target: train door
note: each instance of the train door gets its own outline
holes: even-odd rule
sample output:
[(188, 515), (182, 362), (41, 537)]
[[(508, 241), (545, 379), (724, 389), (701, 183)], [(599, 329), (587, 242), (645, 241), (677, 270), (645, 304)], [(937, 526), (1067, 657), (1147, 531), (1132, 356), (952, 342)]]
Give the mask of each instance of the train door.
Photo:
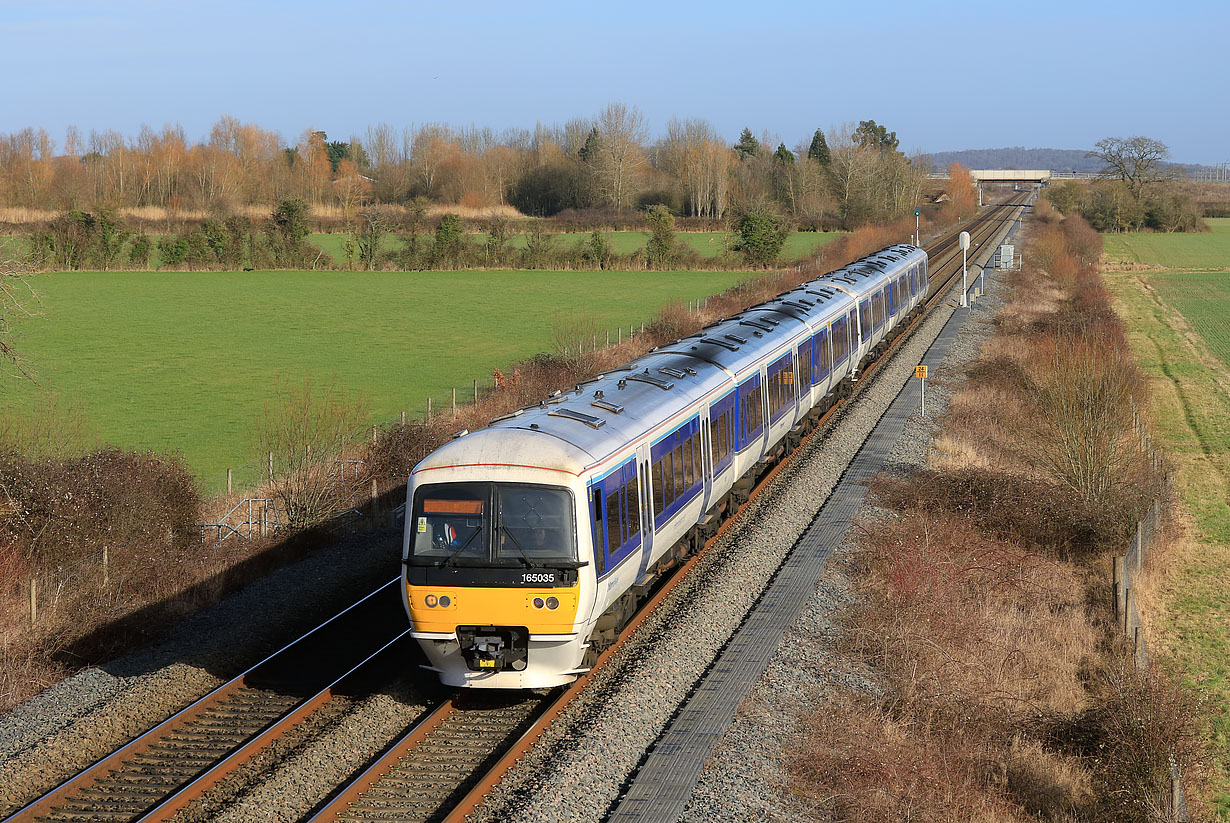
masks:
[(646, 443), (638, 447), (636, 454), (636, 461), (640, 469), (640, 496), (642, 541), (643, 551), (641, 563), (641, 575), (647, 569), (653, 555), (655, 531), (654, 520), (652, 478), (650, 467), (650, 446)]
[(713, 490), (712, 447), (711, 440), (712, 435), (711, 416), (712, 407), (707, 405), (701, 410), (699, 417), (699, 427), (701, 454), (701, 479), (703, 484), (702, 489), (702, 513), (707, 512), (711, 506)]

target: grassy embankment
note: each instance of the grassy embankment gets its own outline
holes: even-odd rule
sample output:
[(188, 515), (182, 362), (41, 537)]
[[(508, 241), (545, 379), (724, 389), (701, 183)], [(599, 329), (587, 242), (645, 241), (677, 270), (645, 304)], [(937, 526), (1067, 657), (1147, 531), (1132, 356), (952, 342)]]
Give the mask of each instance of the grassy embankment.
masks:
[(1208, 219), (1212, 233), (1195, 235), (1131, 234), (1105, 237), (1106, 277), (1116, 300), (1116, 308), (1128, 325), (1130, 344), (1153, 383), (1153, 428), (1176, 469), (1177, 487), (1189, 515), (1174, 565), (1157, 592), (1160, 608), (1150, 609), (1156, 641), (1164, 658), (1186, 669), (1192, 682), (1211, 699), (1214, 720), (1210, 731), (1220, 763), (1214, 770), (1214, 790), (1219, 818), (1230, 820), (1230, 504), (1230, 223), (1230, 219)]
[(226, 467), (235, 467), (239, 486), (260, 476), (248, 443), (254, 421), (279, 384), (333, 383), (365, 399), (370, 422), (391, 421), (404, 410), (420, 415), (430, 395), (440, 409), (455, 385), (464, 399), (474, 378), (489, 382), (492, 368), (556, 347), (556, 337), (581, 330), (603, 342), (607, 329), (645, 321), (664, 304), (710, 296), (748, 277), (736, 272), (629, 272), (465, 271), (461, 272), (213, 272), (207, 273), (81, 272), (40, 275), (31, 281), (41, 300), (41, 315), (18, 320), (19, 344), (41, 385), (14, 384), (0, 401), (3, 414), (30, 414), (42, 392), (58, 395), (83, 410), (88, 425), (102, 441), (124, 448), (180, 452), (208, 494), (224, 489)]

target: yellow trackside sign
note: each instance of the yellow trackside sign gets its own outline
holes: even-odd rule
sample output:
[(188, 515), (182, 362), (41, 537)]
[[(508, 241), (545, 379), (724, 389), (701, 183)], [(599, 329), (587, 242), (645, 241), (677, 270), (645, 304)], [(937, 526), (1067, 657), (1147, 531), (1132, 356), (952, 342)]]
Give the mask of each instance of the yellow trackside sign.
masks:
[(919, 379), (927, 379), (928, 373), (928, 367), (925, 365), (917, 365), (915, 371), (915, 377)]

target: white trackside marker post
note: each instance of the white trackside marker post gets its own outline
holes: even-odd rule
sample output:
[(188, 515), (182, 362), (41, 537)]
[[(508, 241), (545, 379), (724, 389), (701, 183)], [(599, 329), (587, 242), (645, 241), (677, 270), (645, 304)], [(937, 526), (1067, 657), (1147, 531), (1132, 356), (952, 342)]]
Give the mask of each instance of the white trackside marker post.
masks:
[(970, 234), (966, 231), (962, 231), (959, 236), (959, 244), (962, 251), (962, 292), (960, 306), (968, 308), (966, 259), (968, 250), (970, 245)]
[(921, 414), (925, 418), (925, 387), (928, 370), (927, 365), (917, 365), (915, 371), (915, 377), (921, 381)]

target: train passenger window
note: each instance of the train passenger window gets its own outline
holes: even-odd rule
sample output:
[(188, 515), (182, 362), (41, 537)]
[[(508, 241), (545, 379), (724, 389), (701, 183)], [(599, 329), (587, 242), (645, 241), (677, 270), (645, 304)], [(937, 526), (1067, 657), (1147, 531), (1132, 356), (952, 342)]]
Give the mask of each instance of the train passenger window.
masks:
[(813, 360), (812, 341), (810, 340), (800, 345), (798, 349), (799, 361), (799, 373), (801, 377), (806, 380), (808, 386), (815, 382), (815, 378), (813, 368)]
[(652, 464), (653, 511), (655, 515), (661, 515), (666, 505), (664, 497), (663, 466), (662, 460), (658, 460)]
[(682, 444), (684, 457), (685, 475), (685, 488), (690, 489), (695, 483), (695, 475), (693, 457), (693, 440), (690, 438)]
[(831, 323), (831, 332), (832, 358), (825, 363), (831, 368), (833, 364), (842, 362), (846, 358), (848, 351), (847, 346), (848, 344), (846, 332), (847, 324), (844, 317)]
[(632, 477), (625, 487), (625, 496), (627, 507), (627, 540), (639, 534), (640, 530), (640, 509), (639, 486), (638, 478)]
[(865, 343), (870, 337), (872, 332), (871, 327), (871, 314), (870, 299), (865, 299), (859, 303), (859, 319), (862, 339)]
[(665, 507), (669, 507), (674, 501), (676, 497), (674, 485), (674, 479), (672, 461), (672, 452), (668, 451), (664, 453), (660, 462), (663, 468), (663, 490)]
[(674, 448), (672, 455), (674, 474), (674, 479), (675, 499), (682, 497), (686, 493), (684, 461), (683, 460), (683, 447), (681, 443)]
[(607, 536), (607, 553), (614, 555), (623, 542), (621, 531), (622, 527), (620, 494), (623, 489), (618, 489), (607, 496), (606, 500)]

